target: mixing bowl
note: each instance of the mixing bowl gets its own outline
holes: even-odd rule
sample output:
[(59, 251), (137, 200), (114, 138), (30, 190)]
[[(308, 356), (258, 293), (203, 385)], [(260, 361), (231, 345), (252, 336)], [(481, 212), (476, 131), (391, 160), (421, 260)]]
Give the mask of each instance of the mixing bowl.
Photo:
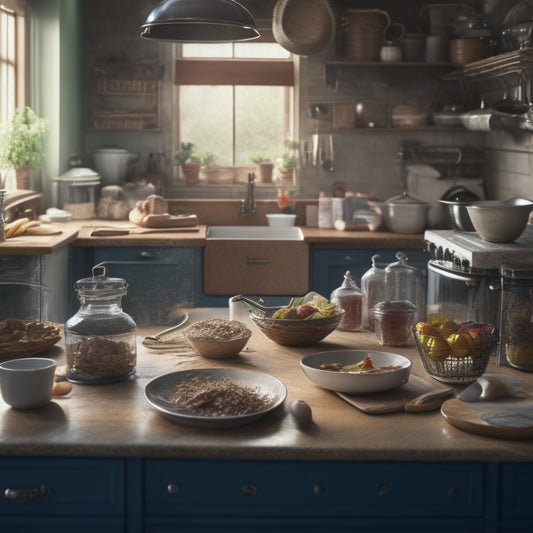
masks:
[(524, 231), (528, 222), (529, 216), (533, 208), (533, 201), (523, 198), (511, 198), (503, 201), (485, 201), (475, 202), (466, 207), (475, 230), (484, 241), (495, 243), (506, 243), (515, 241)]

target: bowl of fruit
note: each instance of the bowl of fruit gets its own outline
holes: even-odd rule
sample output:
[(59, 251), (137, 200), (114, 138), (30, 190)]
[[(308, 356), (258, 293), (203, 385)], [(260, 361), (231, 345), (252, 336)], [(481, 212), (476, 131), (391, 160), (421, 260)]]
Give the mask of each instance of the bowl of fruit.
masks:
[(268, 309), (252, 309), (250, 315), (252, 320), (268, 338), (281, 345), (294, 346), (303, 346), (317, 344), (337, 328), (344, 313), (342, 309), (319, 294), (312, 292), (300, 298), (292, 298), (287, 306)]
[(459, 324), (449, 320), (439, 324), (418, 322), (415, 326), (413, 331), (418, 350), (425, 369), (430, 376), (442, 382), (459, 384), (473, 382), (485, 372), (491, 355), (495, 352), (498, 342), (498, 335), (495, 327), (490, 324), (470, 321)]

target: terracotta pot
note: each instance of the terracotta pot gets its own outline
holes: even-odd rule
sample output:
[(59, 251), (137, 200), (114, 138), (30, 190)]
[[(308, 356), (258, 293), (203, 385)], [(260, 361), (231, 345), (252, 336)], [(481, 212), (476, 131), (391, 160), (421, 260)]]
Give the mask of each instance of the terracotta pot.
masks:
[(181, 166), (182, 170), (185, 180), (186, 184), (190, 185), (194, 185), (199, 183), (200, 179), (199, 174), (200, 176), (200, 172), (201, 164), (188, 164)]
[(490, 56), (491, 52), (491, 46), (488, 40), (481, 38), (462, 38), (449, 41), (449, 53), (451, 62), (459, 65), (463, 65), (484, 59)]
[(29, 190), (31, 187), (30, 180), (30, 176), (29, 174), (30, 170), (28, 165), (15, 169), (16, 177), (16, 183), (17, 189)]
[(259, 182), (264, 183), (272, 183), (273, 163), (259, 163), (257, 166), (257, 175)]

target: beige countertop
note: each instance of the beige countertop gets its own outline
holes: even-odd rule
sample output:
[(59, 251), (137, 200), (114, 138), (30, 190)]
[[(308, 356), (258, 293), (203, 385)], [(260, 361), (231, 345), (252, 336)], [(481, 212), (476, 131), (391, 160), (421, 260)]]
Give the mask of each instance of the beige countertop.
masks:
[[(434, 381), (424, 371), (415, 348), (385, 348), (378, 345), (373, 333), (336, 331), (319, 345), (302, 348), (283, 347), (269, 340), (256, 329), (246, 348), (239, 356), (225, 361), (205, 360), (190, 354), (149, 352), (141, 343), (144, 335), (156, 332), (154, 328), (138, 329), (139, 352), (136, 377), (131, 380), (107, 385), (75, 385), (68, 396), (57, 398), (46, 407), (29, 411), (14, 411), (0, 399), (0, 455), (98, 456), (305, 460), (410, 461), (530, 461), (533, 457), (531, 441), (512, 441), (468, 434), (450, 425), (438, 411), (423, 413), (366, 414), (340, 399), (335, 393), (318, 388), (309, 381), (298, 366), (302, 354), (341, 348), (374, 349), (404, 354), (413, 360), (413, 373), (429, 381)], [(246, 426), (221, 429), (195, 428), (182, 425), (161, 416), (144, 398), (144, 388), (153, 378), (172, 371), (213, 367), (248, 369), (268, 373), (282, 380), (289, 391), (284, 407)], [(289, 403), (298, 399), (305, 400), (313, 408), (314, 425), (300, 430), (288, 413)], [(514, 375), (523, 380), (528, 393), (533, 392), (533, 375), (504, 367), (496, 367), (491, 362), (490, 371)], [(226, 317), (227, 308), (191, 310), (191, 321), (214, 316)], [(63, 364), (65, 354), (59, 345), (47, 353)]]

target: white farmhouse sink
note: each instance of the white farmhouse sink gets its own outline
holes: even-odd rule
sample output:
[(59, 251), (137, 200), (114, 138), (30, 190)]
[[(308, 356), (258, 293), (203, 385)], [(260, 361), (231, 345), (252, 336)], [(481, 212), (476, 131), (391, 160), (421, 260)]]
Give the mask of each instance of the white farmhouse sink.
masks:
[(207, 227), (206, 240), (265, 240), (288, 241), (303, 241), (303, 234), (300, 228), (294, 226), (288, 227), (264, 226), (259, 225), (253, 226), (244, 226), (235, 225), (233, 226), (211, 226)]

